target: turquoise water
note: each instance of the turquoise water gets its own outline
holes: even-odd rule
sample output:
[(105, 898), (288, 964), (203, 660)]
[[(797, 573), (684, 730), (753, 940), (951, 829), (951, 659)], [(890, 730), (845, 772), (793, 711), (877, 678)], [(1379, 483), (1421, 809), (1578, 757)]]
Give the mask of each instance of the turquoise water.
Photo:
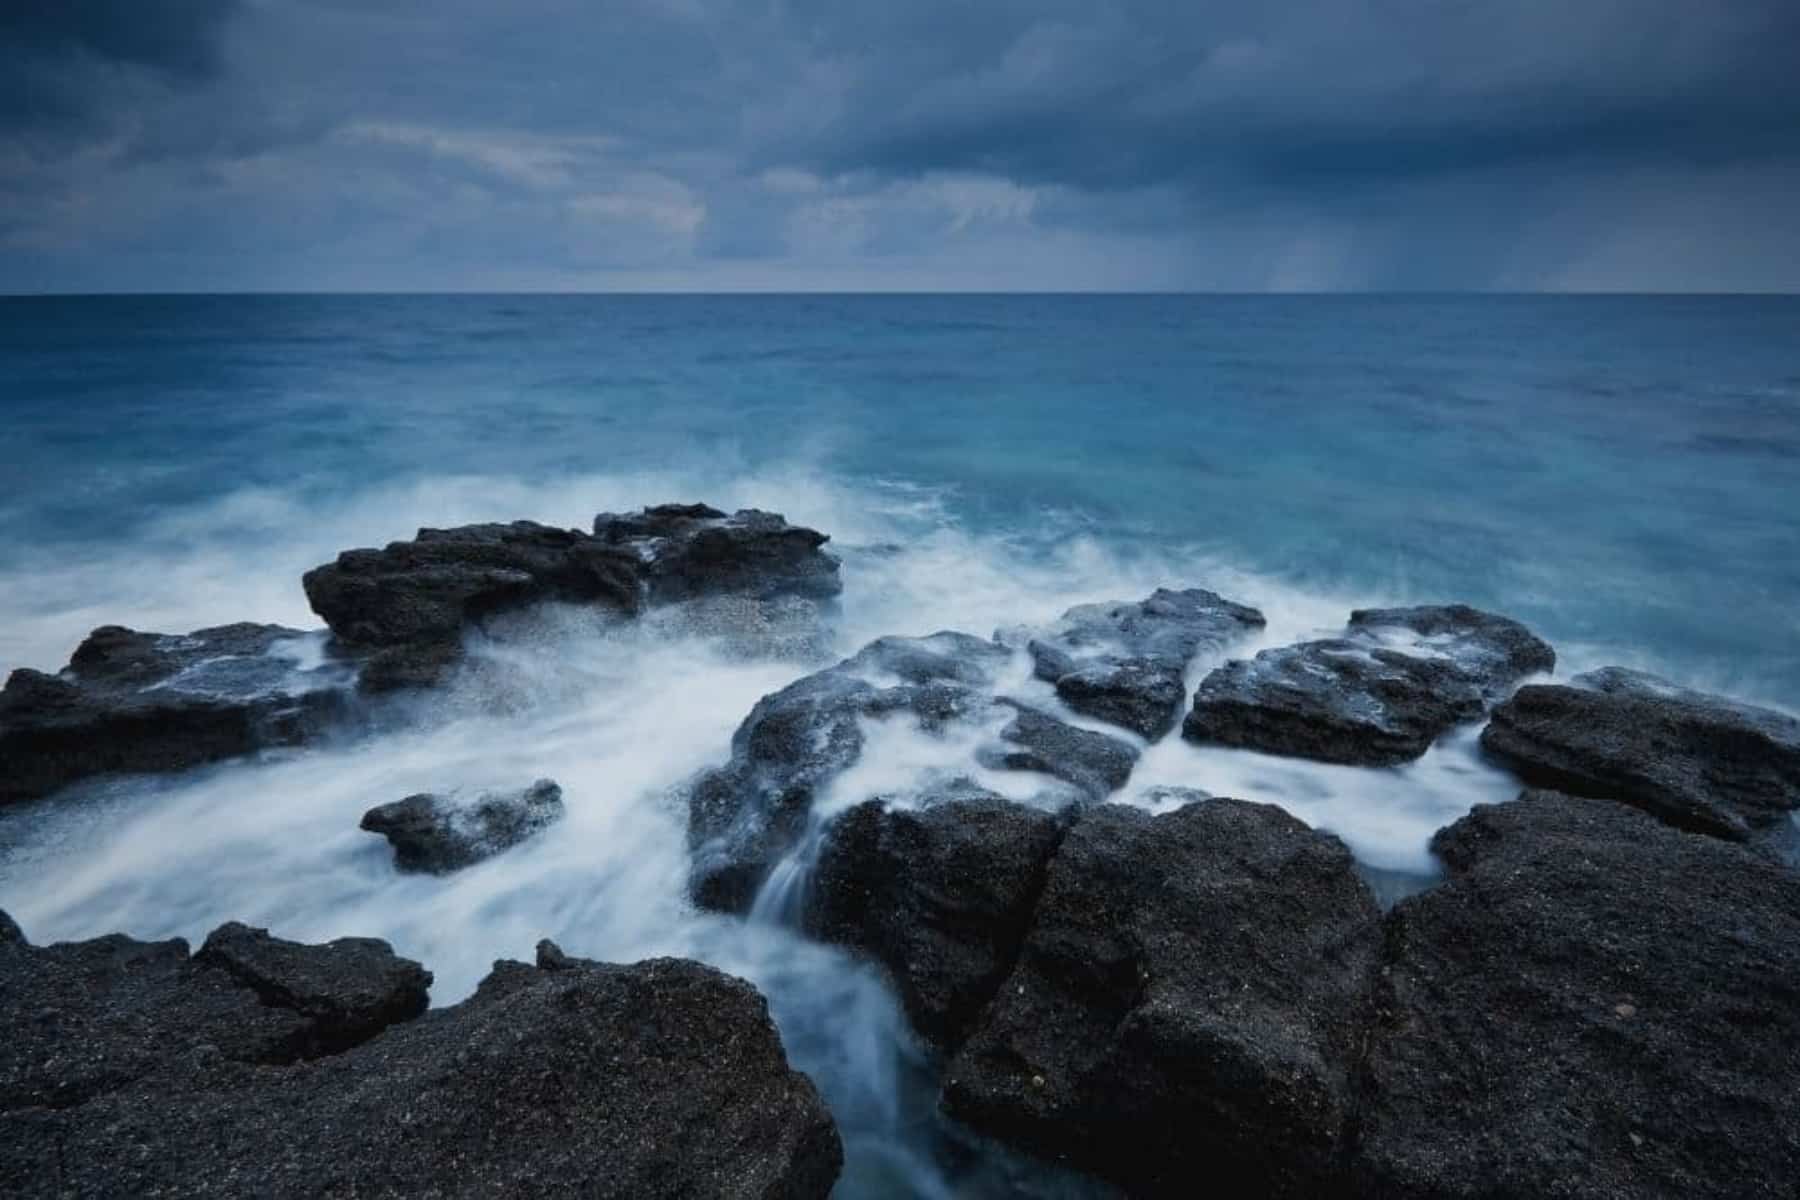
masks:
[[(1465, 600), (1523, 618), (1559, 647), (1561, 673), (1618, 661), (1793, 709), (1800, 692), (1800, 298), (498, 297), (116, 297), (0, 301), (0, 666), (58, 667), (87, 629), (109, 621), (173, 632), (239, 619), (313, 626), (298, 576), (343, 548), (410, 536), (417, 526), (524, 517), (584, 527), (596, 512), (674, 500), (772, 508), (833, 534), (846, 585), (835, 643), (846, 654), (871, 637), (1047, 621), (1072, 603), (1141, 597), (1157, 585), (1207, 586), (1266, 611), (1268, 645), (1333, 631), (1356, 604)], [(161, 779), (108, 781), (0, 816), (0, 903), (40, 942), (115, 932), (194, 939), (235, 918), (302, 940), (378, 935), (435, 970), (435, 1002), (461, 999), (500, 955), (528, 959), (538, 937), (603, 960), (689, 954), (751, 978), (767, 993), (791, 1055), (822, 1087), (848, 1142), (842, 1197), (1087, 1195), (1089, 1185), (969, 1140), (934, 1116), (929, 1068), (877, 972), (779, 927), (696, 914), (685, 902), (684, 781), (725, 756), (732, 729), (756, 701), (806, 668), (745, 660), (652, 627), (600, 632), (574, 614), (552, 614), (511, 640), (472, 647), (509, 665), (507, 697), (445, 694), (412, 730)], [(1121, 803), (1169, 783), (1274, 802), (1341, 836), (1369, 868), (1428, 874), (1431, 831), (1518, 785), (1478, 756), (1466, 729), (1401, 769), (1337, 768), (1165, 740), (1147, 748)], [(363, 809), (420, 790), (512, 788), (545, 775), (563, 784), (569, 816), (539, 839), (449, 878), (396, 877), (384, 844), (356, 829)], [(969, 747), (884, 725), (834, 803), (907, 788)]]

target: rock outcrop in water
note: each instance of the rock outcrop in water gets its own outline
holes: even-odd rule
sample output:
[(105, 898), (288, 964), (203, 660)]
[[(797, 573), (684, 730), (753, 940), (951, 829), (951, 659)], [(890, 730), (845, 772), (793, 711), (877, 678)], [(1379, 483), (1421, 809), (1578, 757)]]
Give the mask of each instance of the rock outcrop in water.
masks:
[(1357, 1194), (1399, 1200), (1511, 1197), (1789, 1197), (1800, 1174), (1800, 877), (1736, 845), (1677, 831), (1619, 804), (1532, 792), (1512, 804), (1480, 806), (1433, 841), (1451, 880), (1399, 904), (1390, 915), (1358, 1115)]
[(405, 872), (448, 873), (484, 860), (522, 842), (563, 817), (562, 789), (554, 781), (542, 778), (525, 789), (502, 793), (484, 793), (468, 803), (431, 793), (421, 793), (367, 810), (361, 819), (360, 829), (385, 836), (393, 848), (396, 868)]
[(959, 1045), (1010, 969), (1043, 885), (1045, 869), (1065, 830), (1068, 818), (1009, 801), (969, 784), (933, 793), (917, 809), (893, 807), (883, 800), (868, 801), (839, 816), (824, 833), (802, 910), (801, 927), (815, 938), (863, 951), (888, 969), (914, 1028), (940, 1051)]
[(1220, 650), (1264, 627), (1262, 613), (1201, 589), (1159, 589), (1145, 600), (1133, 603), (1091, 604), (1070, 608), (1054, 626), (1042, 631), (1021, 631), (1037, 677), (1053, 684), (1059, 697), (1075, 712), (1117, 724), (1153, 742), (1173, 728), (1187, 699), (1183, 672), (1201, 650)]
[(1461, 605), (1354, 611), (1346, 636), (1266, 650), (1250, 660), (1230, 661), (1201, 682), (1182, 732), (1188, 740), (1345, 764), (1392, 766), (1421, 756), (1436, 739), (1456, 725), (1477, 720), (1521, 678), (1553, 669), (1555, 657), (1550, 647), (1517, 622)]
[(1223, 1194), (1309, 1196), (1327, 1190), (1345, 1146), (1362, 1005), (1377, 958), (1379, 912), (1342, 843), (1267, 805), (1212, 798), (1156, 817), (1122, 805), (1102, 805), (1080, 813), (1053, 858), (1016, 962), (947, 1072), (945, 1106), (952, 1115), (1001, 1140), (1096, 1171), (1142, 1194), (1191, 1195), (1198, 1179)]
[(54, 675), (28, 669), (14, 670), (0, 696), (0, 805), (35, 798), (94, 775), (177, 771), (271, 747), (299, 744), (323, 733), (345, 714), (347, 672), (327, 666), (302, 671), (281, 649), (307, 636), (300, 631), (271, 625), (235, 624), (175, 635), (138, 632), (116, 626), (99, 627), (79, 646), (66, 669)]
[(1741, 841), (1772, 827), (1800, 805), (1800, 722), (1781, 713), (1682, 688), (1647, 674), (1614, 667), (1575, 677), (1570, 686), (1528, 685), (1496, 710), (1480, 741), (1484, 749), (1529, 782), (1582, 795), (1609, 798), (1637, 806), (1678, 827)]
[(415, 540), (342, 552), (335, 561), (307, 572), (303, 580), (309, 603), (333, 630), (345, 652), (364, 661), (363, 687), (376, 691), (433, 684), (460, 658), (463, 631), (501, 613), (547, 602), (592, 606), (630, 616), (650, 605), (736, 594), (763, 601), (780, 597), (827, 598), (841, 590), (837, 560), (821, 550), (827, 535), (788, 524), (780, 515), (748, 509), (729, 516), (705, 505), (662, 505), (629, 515), (599, 514), (591, 534), (524, 521), (420, 530)]
[(924, 638), (880, 638), (836, 666), (814, 673), (759, 701), (733, 736), (730, 762), (701, 776), (690, 790), (689, 841), (694, 854), (692, 893), (701, 906), (729, 912), (745, 912), (774, 865), (803, 841), (819, 795), (862, 755), (865, 720), (903, 717), (930, 733), (997, 727), (978, 752), (978, 761), (992, 768), (1041, 772), (1067, 784), (1069, 798), (1098, 799), (1123, 784), (1139, 751), (1123, 740), (1068, 725), (1048, 714), (994, 695), (999, 670), (1012, 656), (1004, 646), (963, 633), (941, 632)]
[[(464, 1003), (423, 1015), (426, 973), (367, 941), (306, 948), (227, 925), (191, 960), (181, 942), (146, 944), (119, 937), (42, 948), (0, 938), (0, 1185), (3, 1195), (361, 1196), (571, 1194), (617, 1197), (825, 1197), (841, 1168), (842, 1150), (834, 1125), (809, 1080), (790, 1069), (763, 1000), (749, 985), (693, 962), (660, 959), (621, 967), (572, 959), (543, 942), (536, 967), (502, 961)], [(410, 1007), (383, 1030), (294, 1066), (292, 1033), (340, 1012), (370, 1013), (368, 1000), (391, 995), (398, 984)]]

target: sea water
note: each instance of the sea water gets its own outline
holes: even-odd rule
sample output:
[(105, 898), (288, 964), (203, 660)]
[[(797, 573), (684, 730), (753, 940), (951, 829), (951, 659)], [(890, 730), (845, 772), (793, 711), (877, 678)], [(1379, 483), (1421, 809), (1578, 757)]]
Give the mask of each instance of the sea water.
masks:
[[(315, 628), (298, 576), (345, 548), (412, 536), (417, 527), (522, 517), (584, 528), (596, 512), (674, 501), (769, 508), (832, 534), (846, 583), (833, 646), (846, 654), (874, 636), (1045, 622), (1076, 602), (1139, 598), (1158, 586), (1205, 586), (1265, 611), (1269, 629), (1234, 654), (1336, 630), (1357, 605), (1462, 600), (1524, 619), (1559, 648), (1559, 675), (1615, 661), (1790, 710), (1800, 697), (1800, 299), (1607, 297), (306, 297), (0, 299), (0, 667), (58, 668), (89, 628), (106, 622), (170, 632), (244, 619)], [(806, 863), (788, 863), (750, 921), (698, 913), (686, 902), (685, 781), (726, 757), (731, 732), (757, 699), (809, 669), (795, 662), (746, 660), (718, 642), (548, 610), (471, 646), (477, 660), (503, 660), (504, 696), (471, 684), (425, 702), (414, 724), (388, 735), (154, 779), (104, 781), (0, 814), (0, 904), (39, 942), (118, 932), (195, 940), (230, 918), (303, 940), (379, 935), (435, 971), (434, 1003), (465, 997), (497, 957), (529, 958), (539, 937), (591, 958), (691, 955), (752, 979), (767, 995), (793, 1061), (818, 1081), (847, 1140), (843, 1196), (1084, 1195), (1089, 1184), (1018, 1161), (945, 1125), (934, 1112), (929, 1068), (880, 973), (787, 927)], [(1428, 877), (1431, 831), (1518, 785), (1479, 757), (1471, 728), (1394, 770), (1335, 767), (1164, 740), (1148, 748), (1121, 801), (1151, 805), (1163, 784), (1271, 801), (1343, 837), (1378, 882)], [(567, 819), (507, 854), (445, 878), (396, 875), (386, 843), (356, 828), (364, 809), (420, 790), (510, 788), (547, 775), (564, 787)], [(827, 809), (971, 768), (969, 743), (896, 723), (870, 728), (869, 753), (821, 801)], [(1029, 800), (1030, 777), (982, 779)], [(316, 656), (317, 635), (284, 651)]]

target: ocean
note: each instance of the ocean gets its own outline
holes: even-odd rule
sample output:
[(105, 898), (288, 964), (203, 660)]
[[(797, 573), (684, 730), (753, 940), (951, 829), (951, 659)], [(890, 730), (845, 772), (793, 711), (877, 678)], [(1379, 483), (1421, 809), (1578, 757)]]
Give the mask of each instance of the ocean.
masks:
[[(1140, 598), (1156, 586), (1205, 586), (1266, 612), (1265, 646), (1336, 630), (1353, 606), (1463, 601), (1522, 619), (1559, 649), (1559, 676), (1614, 662), (1792, 711), (1800, 701), (1800, 297), (480, 296), (17, 297), (0, 303), (0, 667), (58, 668), (88, 629), (107, 622), (172, 632), (243, 619), (314, 627), (298, 578), (342, 549), (410, 537), (418, 527), (523, 517), (584, 528), (597, 512), (671, 501), (768, 508), (831, 534), (846, 582), (835, 647), (846, 653), (875, 636), (1044, 622), (1076, 602)], [(39, 942), (112, 933), (193, 939), (234, 918), (301, 940), (378, 935), (437, 972), (436, 1004), (464, 997), (498, 956), (529, 958), (539, 937), (602, 960), (688, 954), (752, 979), (766, 992), (794, 1063), (814, 1076), (839, 1120), (850, 1156), (839, 1196), (1087, 1195), (1091, 1186), (972, 1141), (935, 1118), (927, 1066), (877, 972), (775, 925), (699, 914), (685, 903), (684, 781), (725, 757), (731, 732), (757, 699), (808, 668), (746, 659), (648, 628), (603, 632), (571, 619), (480, 649), (531, 682), (499, 704), (446, 695), (430, 719), (387, 736), (150, 780), (110, 781), (0, 815), (0, 904)], [(1478, 756), (1469, 730), (1401, 769), (1330, 767), (1164, 741), (1149, 749), (1121, 800), (1170, 782), (1276, 803), (1343, 838), (1375, 874), (1429, 875), (1431, 831), (1518, 785)], [(362, 810), (413, 791), (515, 786), (543, 775), (563, 784), (570, 815), (534, 842), (448, 878), (395, 876), (384, 843), (356, 829)], [(894, 729), (845, 783), (866, 793), (903, 787), (943, 751), (922, 733)]]

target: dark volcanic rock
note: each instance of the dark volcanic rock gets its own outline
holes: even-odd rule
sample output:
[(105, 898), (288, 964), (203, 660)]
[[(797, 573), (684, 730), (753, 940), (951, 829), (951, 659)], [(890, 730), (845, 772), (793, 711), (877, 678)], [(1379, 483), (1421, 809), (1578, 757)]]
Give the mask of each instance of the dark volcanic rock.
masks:
[(446, 873), (476, 863), (518, 844), (562, 817), (564, 810), (561, 788), (552, 780), (541, 779), (521, 791), (485, 794), (466, 804), (435, 794), (421, 793), (367, 810), (360, 821), (361, 829), (384, 835), (394, 848), (396, 866), (403, 871)]
[(1348, 636), (1265, 650), (1252, 659), (1231, 661), (1208, 675), (1200, 684), (1182, 732), (1187, 739), (1332, 762), (1365, 765), (1392, 765), (1420, 757), (1437, 738), (1457, 724), (1476, 720), (1520, 678), (1553, 667), (1554, 651), (1517, 622), (1460, 605), (1359, 611), (1352, 614)]
[(1362, 1002), (1378, 951), (1378, 911), (1343, 845), (1271, 806), (1216, 798), (1153, 817), (1138, 809), (1107, 804), (1084, 810), (1060, 844), (1015, 967), (949, 1069), (943, 1101), (950, 1114), (1004, 1141), (1093, 1170), (1140, 1194), (1191, 1196), (1197, 1187), (1227, 1195), (1315, 1195), (1332, 1183), (1344, 1142)]
[(22, 943), (26, 940), (19, 926), (8, 914), (0, 909), (0, 945), (12, 943)]
[(928, 732), (941, 733), (959, 724), (997, 722), (1010, 713), (995, 742), (980, 749), (979, 760), (991, 768), (1042, 771), (1095, 799), (1122, 785), (1138, 753), (1121, 739), (1077, 728), (993, 694), (998, 668), (1012, 657), (1006, 647), (962, 633), (942, 632), (921, 638), (882, 637), (835, 666), (803, 678), (760, 701), (734, 734), (730, 762), (701, 776), (690, 789), (689, 838), (694, 857), (692, 892), (699, 905), (723, 911), (746, 911), (774, 865), (804, 840), (817, 794), (861, 757), (864, 720), (907, 716)]
[(385, 942), (349, 938), (318, 947), (289, 943), (237, 924), (215, 931), (201, 955), (190, 958), (183, 940), (144, 944), (119, 935), (35, 948), (22, 940), (0, 940), (0, 1113), (35, 1107), (65, 1109), (154, 1075), (199, 1052), (249, 1064), (281, 1064), (343, 1049), (424, 1011), (431, 977), (416, 963), (395, 957)]
[(985, 749), (981, 756), (984, 766), (1042, 772), (1071, 784), (1091, 800), (1098, 802), (1124, 785), (1139, 756), (1137, 748), (1119, 738), (1070, 725), (1042, 711), (1004, 698), (996, 703), (1013, 709), (1017, 713), (998, 735), (1003, 744)]
[(1529, 685), (1496, 710), (1481, 739), (1482, 746), (1532, 784), (1634, 804), (1679, 827), (1741, 841), (1781, 820), (1800, 804), (1800, 721), (1773, 711), (1682, 688), (1645, 673), (1609, 668), (1574, 678), (1573, 686)]
[[(843, 1157), (834, 1126), (809, 1080), (789, 1068), (762, 998), (747, 984), (695, 963), (668, 959), (618, 967), (572, 960), (545, 943), (538, 968), (502, 962), (465, 1003), (392, 1027), (373, 1041), (301, 1067), (253, 1067), (195, 1045), (154, 1071), (60, 1108), (8, 1105), (0, 1113), (0, 1190), (8, 1195), (405, 1196), (588, 1195), (612, 1197), (825, 1197)], [(175, 994), (163, 1019), (172, 1024), (185, 1012), (186, 997)], [(12, 970), (14, 950), (4, 950), (0, 969)]]
[(828, 597), (840, 590), (837, 561), (820, 550), (826, 535), (789, 525), (778, 515), (749, 509), (730, 516), (699, 505), (654, 507), (628, 516), (600, 515), (594, 535), (524, 521), (420, 530), (416, 538), (377, 549), (348, 550), (303, 577), (309, 602), (336, 634), (345, 652), (367, 660), (363, 687), (374, 691), (435, 683), (459, 658), (463, 630), (499, 614), (548, 601), (593, 606), (633, 615), (647, 605), (721, 594), (742, 594), (763, 599), (781, 596)]
[(1184, 670), (1200, 651), (1221, 649), (1264, 626), (1262, 613), (1201, 589), (1159, 589), (1145, 600), (1133, 603), (1093, 604), (1070, 608), (1055, 626), (1027, 638), (1036, 676), (1053, 684), (1060, 698), (1075, 711), (1123, 726), (1153, 741), (1174, 727), (1186, 697)]
[(602, 513), (594, 519), (594, 536), (607, 545), (628, 547), (639, 557), (646, 594), (653, 604), (720, 594), (738, 594), (766, 598), (789, 595), (824, 599), (840, 593), (839, 561), (822, 551), (828, 535), (788, 524), (780, 514), (744, 509), (730, 516), (704, 505), (664, 505), (625, 515)]
[(868, 801), (837, 817), (824, 833), (804, 905), (802, 925), (813, 937), (864, 951), (890, 971), (914, 1028), (939, 1049), (955, 1049), (1010, 969), (1042, 885), (1045, 869), (1062, 835), (1066, 819), (971, 787), (954, 789), (917, 810), (890, 808), (883, 800)]
[(13, 671), (0, 696), (0, 805), (39, 797), (85, 777), (105, 774), (175, 771), (272, 747), (297, 744), (322, 735), (347, 712), (347, 672), (329, 667), (303, 671), (274, 651), (280, 643), (305, 636), (299, 631), (271, 625), (236, 624), (179, 635), (144, 633), (115, 626), (98, 628), (79, 646), (66, 670), (54, 675), (27, 669)]
[(1739, 846), (1678, 831), (1622, 805), (1537, 791), (1509, 804), (1478, 807), (1432, 843), (1453, 874), (1448, 882), (1398, 904), (1390, 915), (1362, 1093), (1357, 1171), (1360, 1195), (1406, 1198), (1791, 1197), (1800, 1172), (1800, 878)]

